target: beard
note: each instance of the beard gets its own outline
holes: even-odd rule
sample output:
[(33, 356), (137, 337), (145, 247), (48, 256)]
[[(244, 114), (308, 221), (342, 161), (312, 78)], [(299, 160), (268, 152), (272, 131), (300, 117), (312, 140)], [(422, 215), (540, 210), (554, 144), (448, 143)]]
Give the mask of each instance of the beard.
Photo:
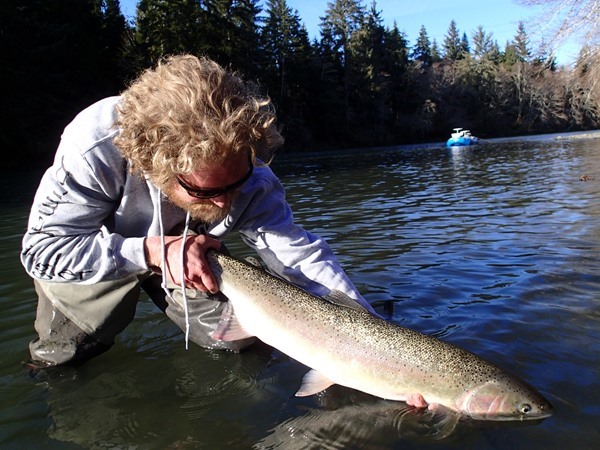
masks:
[(201, 221), (205, 223), (210, 223), (222, 221), (229, 213), (229, 207), (222, 208), (212, 203), (188, 203), (181, 205), (176, 205), (185, 210), (190, 212), (190, 216), (195, 220)]
[(229, 214), (233, 197), (232, 194), (228, 195), (226, 207), (222, 207), (214, 204), (210, 199), (198, 199), (192, 202), (184, 201), (180, 199), (172, 186), (164, 187), (164, 192), (171, 203), (177, 207), (187, 212), (189, 212), (192, 219), (207, 223), (211, 223), (221, 221)]

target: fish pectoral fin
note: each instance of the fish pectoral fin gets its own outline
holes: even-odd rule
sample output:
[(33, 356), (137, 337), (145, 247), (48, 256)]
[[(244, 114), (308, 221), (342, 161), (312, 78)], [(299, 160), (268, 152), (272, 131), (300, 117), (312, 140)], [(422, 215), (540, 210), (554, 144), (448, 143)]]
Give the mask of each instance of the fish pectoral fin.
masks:
[(300, 397), (312, 395), (322, 391), (326, 389), (335, 383), (329, 379), (319, 372), (313, 369), (306, 374), (302, 380), (302, 384), (300, 388), (295, 395)]
[(252, 337), (254, 336), (247, 332), (235, 316), (233, 306), (228, 301), (222, 313), (222, 314), (216, 330), (210, 335), (214, 339), (225, 341), (234, 341)]
[(351, 308), (357, 310), (364, 310), (364, 308), (354, 299), (350, 297), (346, 294), (338, 290), (331, 290), (329, 294), (323, 297), (323, 298), (331, 303), (341, 306)]
[(413, 393), (406, 395), (406, 399), (405, 401), (409, 406), (413, 406), (419, 408), (423, 408), (428, 406), (429, 405), (422, 395), (418, 393)]

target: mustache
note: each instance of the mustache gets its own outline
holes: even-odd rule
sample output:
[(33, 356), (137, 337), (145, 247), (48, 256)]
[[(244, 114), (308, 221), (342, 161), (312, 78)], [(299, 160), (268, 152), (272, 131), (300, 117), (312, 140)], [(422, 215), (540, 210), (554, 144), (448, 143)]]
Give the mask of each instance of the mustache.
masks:
[(211, 203), (191, 203), (191, 202), (184, 205), (184, 209), (189, 212), (191, 217), (196, 220), (200, 220), (206, 222), (214, 222), (222, 220), (229, 214), (230, 204), (223, 208)]

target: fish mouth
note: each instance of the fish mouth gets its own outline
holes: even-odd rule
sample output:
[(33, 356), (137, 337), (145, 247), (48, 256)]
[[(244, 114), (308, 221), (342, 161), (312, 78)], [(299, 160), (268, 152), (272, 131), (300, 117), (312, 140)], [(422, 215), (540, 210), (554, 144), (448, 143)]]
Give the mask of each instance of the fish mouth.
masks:
[(537, 405), (535, 412), (528, 414), (521, 414), (521, 420), (525, 421), (526, 420), (533, 420), (531, 421), (539, 420), (543, 420), (553, 415), (553, 407), (548, 403), (544, 404)]

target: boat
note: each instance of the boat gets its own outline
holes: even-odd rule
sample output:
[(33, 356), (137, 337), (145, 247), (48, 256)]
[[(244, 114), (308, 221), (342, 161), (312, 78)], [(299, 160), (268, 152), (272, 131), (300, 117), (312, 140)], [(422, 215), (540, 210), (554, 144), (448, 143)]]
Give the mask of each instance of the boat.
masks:
[(467, 146), (477, 144), (479, 140), (477, 137), (473, 136), (469, 130), (465, 130), (461, 128), (454, 128), (454, 132), (452, 133), (450, 138), (448, 139), (446, 143), (448, 147), (457, 146)]

